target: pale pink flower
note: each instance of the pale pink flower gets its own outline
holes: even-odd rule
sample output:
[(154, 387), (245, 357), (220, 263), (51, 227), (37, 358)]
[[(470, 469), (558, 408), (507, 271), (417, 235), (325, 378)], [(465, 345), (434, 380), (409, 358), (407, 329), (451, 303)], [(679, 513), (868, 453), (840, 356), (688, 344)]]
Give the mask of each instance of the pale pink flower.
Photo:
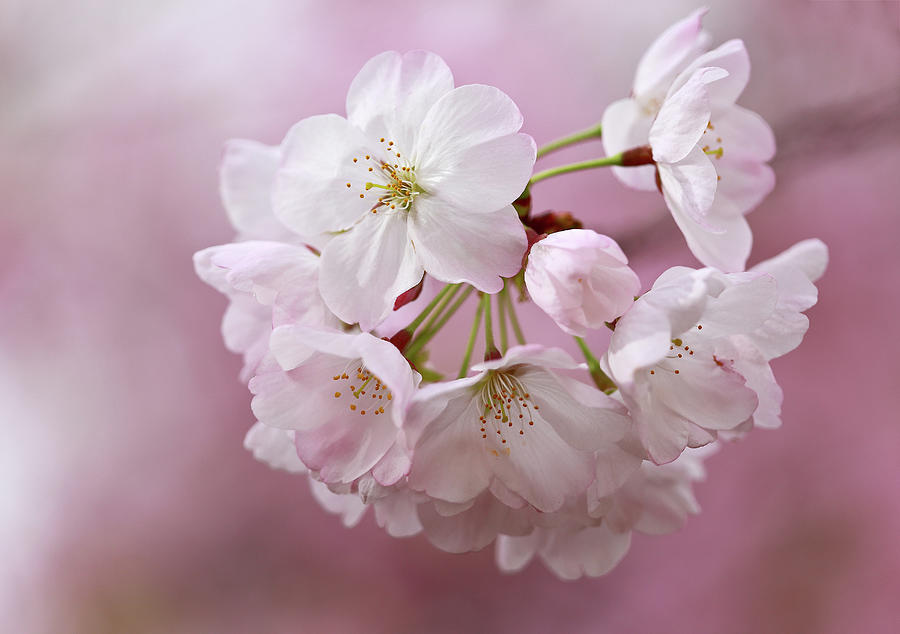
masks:
[[(702, 19), (708, 10), (702, 7), (668, 28), (653, 42), (644, 54), (638, 64), (630, 97), (614, 102), (607, 107), (602, 118), (602, 142), (607, 155), (613, 155), (635, 147), (647, 144), (650, 129), (674, 79), (685, 67), (705, 50), (710, 39), (708, 34), (702, 30)], [(651, 165), (629, 168), (613, 167), (613, 172), (619, 180), (628, 186), (649, 191), (656, 189), (655, 168)]]
[(628, 264), (628, 259), (613, 239), (589, 230), (573, 229), (550, 234), (531, 247), (525, 274), (525, 279), (530, 298), (541, 308), (568, 334), (584, 336), (587, 330), (599, 328), (625, 312), (640, 289), (640, 281)]
[(649, 292), (643, 295), (617, 323), (605, 360), (608, 370), (632, 416), (642, 442), (655, 462), (662, 463), (675, 459), (685, 447), (709, 443), (721, 431), (744, 430), (752, 426), (775, 427), (780, 424), (781, 391), (767, 362), (797, 346), (809, 322), (801, 313), (815, 303), (816, 295), (812, 282), (820, 276), (827, 261), (827, 251), (821, 241), (806, 241), (746, 273), (724, 274), (712, 269), (694, 270), (678, 266), (663, 273)]
[(693, 254), (704, 264), (726, 271), (743, 271), (752, 243), (752, 236), (744, 215), (755, 207), (774, 187), (774, 174), (766, 163), (774, 156), (775, 144), (771, 128), (759, 115), (734, 104), (749, 79), (750, 64), (743, 41), (732, 40), (694, 60), (675, 80), (649, 134), (649, 143), (652, 148), (664, 197)]
[(273, 197), (277, 217), (301, 235), (340, 232), (323, 248), (320, 287), (326, 302), (335, 314), (348, 323), (358, 322), (363, 330), (370, 330), (390, 312), (395, 298), (420, 280), (424, 271), (444, 282), (468, 282), (485, 292), (499, 292), (503, 277), (518, 273), (526, 246), (525, 232), (511, 204), (522, 192), (530, 177), (536, 151), (532, 137), (518, 133), (523, 119), (514, 103), (502, 92), (489, 86), (471, 85), (454, 88), (451, 72), (437, 55), (420, 51), (404, 54), (385, 52), (369, 61), (353, 81), (347, 97), (347, 119), (333, 114), (307, 118), (294, 126), (283, 143), (284, 159), (276, 179)]
[(222, 333), (227, 348), (244, 356), (242, 379), (249, 380), (267, 353), (269, 337), (274, 326), (289, 323), (296, 323), (322, 327), (338, 327), (340, 322), (327, 308), (318, 291), (319, 258), (304, 246), (278, 242), (246, 241), (207, 248), (194, 254), (195, 271), (201, 279), (227, 296), (231, 301), (222, 321)]
[(587, 576), (594, 577), (606, 574), (620, 562), (630, 548), (632, 531), (650, 534), (670, 533), (682, 527), (688, 515), (700, 512), (693, 493), (692, 483), (703, 478), (704, 472), (701, 459), (710, 453), (709, 448), (684, 452), (675, 462), (660, 466), (645, 462), (629, 476), (626, 482), (604, 499), (588, 501), (593, 512), (588, 513), (583, 501), (567, 508), (567, 513), (533, 529), (532, 533), (522, 536), (504, 534), (497, 538), (495, 553), (498, 567), (507, 572), (514, 572), (522, 569), (536, 556), (560, 578), (569, 580)]
[(278, 364), (277, 368), (263, 370), (250, 381), (250, 388), (254, 395), (252, 409), (259, 421), (269, 426), (294, 431), (298, 454), (306, 466), (326, 483), (351, 483), (370, 471), (378, 482), (385, 485), (394, 484), (408, 472), (409, 460), (402, 429), (407, 406), (420, 380), (396, 347), (367, 333), (354, 334), (320, 330), (303, 326), (285, 325), (274, 329), (270, 342), (270, 350)]
[(583, 494), (595, 478), (596, 460), (593, 452), (619, 439), (630, 424), (620, 405), (599, 391), (554, 371), (579, 367), (565, 352), (536, 345), (512, 347), (502, 359), (485, 362), (474, 367), (478, 374), (468, 378), (427, 386), (418, 392), (410, 409), (410, 440), (416, 440), (409, 486), (439, 500), (454, 503), (467, 503), (489, 488), (495, 497), (511, 506), (521, 499), (543, 512), (557, 511), (567, 499)]

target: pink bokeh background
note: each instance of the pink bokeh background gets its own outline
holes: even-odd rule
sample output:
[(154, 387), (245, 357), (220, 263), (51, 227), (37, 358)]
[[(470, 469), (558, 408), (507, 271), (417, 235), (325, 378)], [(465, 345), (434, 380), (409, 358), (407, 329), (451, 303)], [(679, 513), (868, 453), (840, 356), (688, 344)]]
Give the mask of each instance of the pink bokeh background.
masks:
[[(226, 300), (194, 278), (191, 253), (233, 237), (217, 195), (217, 165), (224, 140), (239, 136), (276, 144), (294, 121), (311, 114), (342, 110), (346, 87), (364, 61), (380, 50), (426, 48), (443, 55), (461, 83), (492, 83), (513, 96), (538, 144), (596, 122), (608, 102), (627, 94), (637, 58), (657, 33), (696, 6), (687, 2), (486, 1), (426, 2), (182, 2), (6, 0), (0, 7), (0, 396), (4, 411), (0, 452), (0, 632), (198, 632), (900, 632), (900, 348), (897, 337), (900, 291), (898, 176), (900, 163), (900, 3), (871, 1), (713, 2), (705, 23), (717, 42), (742, 36), (755, 66), (742, 103), (770, 120), (779, 142), (776, 191), (750, 216), (755, 235), (753, 263), (810, 236), (826, 240), (832, 255), (802, 348), (773, 364), (785, 394), (783, 429), (756, 432), (709, 459), (709, 479), (696, 488), (703, 511), (675, 536), (636, 539), (626, 560), (606, 578), (562, 583), (536, 563), (515, 577), (496, 572), (490, 549), (469, 555), (442, 554), (420, 537), (397, 541), (379, 530), (370, 516), (350, 531), (316, 505), (303, 481), (259, 464), (241, 446), (252, 419), (247, 390), (236, 380), (241, 360), (225, 351), (217, 329)], [(594, 228), (620, 239), (646, 285), (667, 266), (694, 263), (657, 195), (626, 191), (605, 171), (558, 178), (534, 188), (535, 206), (571, 210)], [(571, 346), (541, 315), (526, 309), (525, 328), (533, 337)], [(554, 155), (546, 165), (600, 155), (597, 143)], [(451, 332), (434, 353), (438, 363), (455, 368), (458, 354)]]

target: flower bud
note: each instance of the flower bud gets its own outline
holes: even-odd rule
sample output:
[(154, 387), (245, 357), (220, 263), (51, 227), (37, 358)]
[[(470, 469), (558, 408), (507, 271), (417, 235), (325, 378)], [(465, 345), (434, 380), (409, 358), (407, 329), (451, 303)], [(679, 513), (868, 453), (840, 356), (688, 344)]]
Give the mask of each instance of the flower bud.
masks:
[(574, 229), (551, 234), (531, 248), (525, 275), (526, 286), (532, 299), (567, 333), (583, 337), (588, 329), (600, 328), (625, 312), (640, 289), (640, 281), (632, 269), (627, 266), (627, 258), (613, 239), (590, 230)]

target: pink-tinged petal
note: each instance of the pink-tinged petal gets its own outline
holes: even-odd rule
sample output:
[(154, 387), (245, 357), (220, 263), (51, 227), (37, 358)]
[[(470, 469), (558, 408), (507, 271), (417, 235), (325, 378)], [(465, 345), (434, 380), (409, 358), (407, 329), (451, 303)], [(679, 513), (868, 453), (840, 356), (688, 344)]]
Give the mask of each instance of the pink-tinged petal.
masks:
[(715, 117), (732, 106), (743, 91), (749, 79), (750, 67), (749, 57), (743, 42), (738, 39), (733, 39), (698, 57), (677, 77), (669, 91), (669, 95), (680, 89), (689, 79), (694, 72), (705, 67), (716, 67), (724, 69), (728, 74), (726, 78), (709, 86), (709, 105)]
[(422, 531), (422, 525), (418, 517), (417, 506), (408, 490), (403, 489), (390, 494), (386, 497), (376, 500), (373, 505), (375, 510), (376, 523), (393, 537), (407, 537), (417, 534)]
[(491, 474), (487, 461), (488, 453), (478, 431), (480, 412), (471, 395), (464, 394), (448, 402), (444, 410), (424, 430), (414, 450), (412, 467), (409, 476), (409, 486), (415, 490), (423, 491), (431, 497), (455, 503), (465, 502), (475, 497), (489, 486)]
[(267, 464), (273, 468), (280, 469), (293, 473), (305, 473), (307, 469), (298, 456), (295, 448), (293, 432), (288, 430), (273, 428), (257, 422), (250, 429), (244, 439), (244, 448), (251, 451), (256, 459)]
[(706, 266), (711, 266), (726, 272), (743, 271), (752, 246), (752, 235), (749, 225), (743, 215), (726, 201), (717, 199), (708, 211), (705, 219), (709, 225), (715, 227), (715, 231), (708, 230), (683, 213), (681, 209), (671, 204), (669, 206), (675, 221), (685, 238), (688, 246), (695, 257)]
[(709, 298), (703, 317), (703, 334), (710, 338), (748, 333), (762, 326), (775, 310), (778, 297), (778, 290), (775, 278), (763, 273), (749, 272), (728, 275), (728, 285), (718, 296)]
[(760, 263), (751, 270), (768, 274), (776, 278), (778, 289), (778, 300), (776, 308), (762, 327), (751, 334), (750, 338), (768, 360), (779, 357), (798, 346), (809, 326), (808, 318), (801, 313), (816, 304), (818, 292), (813, 282), (823, 274), (828, 260), (828, 249), (820, 240), (804, 240), (772, 259)]
[(588, 496), (589, 503), (612, 494), (639, 468), (643, 460), (643, 449), (637, 442), (629, 443), (624, 442), (606, 447), (597, 453), (596, 479), (589, 489)]
[(392, 416), (397, 427), (402, 426), (408, 404), (413, 397), (421, 379), (420, 375), (411, 368), (409, 362), (393, 344), (363, 332), (359, 337), (358, 344), (359, 353), (367, 368), (389, 386), (393, 394)]
[(710, 120), (709, 86), (727, 77), (727, 72), (720, 68), (699, 68), (680, 89), (667, 97), (649, 132), (649, 140), (653, 150), (653, 157), (657, 162), (674, 163), (684, 159), (700, 139)]
[(704, 350), (693, 346), (697, 354), (677, 364), (678, 374), (663, 370), (658, 371), (649, 378), (656, 399), (662, 400), (666, 406), (686, 420), (707, 430), (725, 430), (734, 428), (750, 417), (758, 406), (758, 397), (745, 383), (745, 378), (734, 369), (734, 359), (727, 356), (727, 349)]
[(741, 213), (745, 214), (753, 210), (775, 188), (775, 173), (767, 164), (759, 162), (753, 159), (743, 159), (723, 156), (721, 160), (714, 161), (719, 178), (716, 196)]
[(712, 125), (706, 132), (703, 141), (713, 147), (722, 146), (724, 156), (731, 156), (742, 159), (750, 159), (760, 162), (770, 161), (775, 155), (776, 145), (773, 131), (767, 122), (757, 113), (735, 105), (728, 108), (712, 120)]
[(332, 412), (324, 423), (309, 431), (296, 431), (296, 442), (298, 454), (310, 470), (318, 471), (320, 478), (327, 483), (349, 483), (363, 475), (375, 466), (386, 454), (397, 439), (398, 431), (388, 415), (375, 415), (374, 409), (363, 415), (361, 410), (351, 411), (345, 408)]
[(524, 498), (512, 491), (499, 479), (494, 479), (491, 483), (489, 489), (492, 495), (500, 502), (506, 506), (515, 509), (522, 509), (527, 503)]
[(637, 66), (633, 88), (633, 94), (639, 100), (662, 99), (675, 76), (694, 58), (702, 52), (709, 38), (702, 28), (702, 19), (709, 10), (704, 7), (696, 10), (686, 17), (667, 28), (650, 46), (642, 57)]
[(272, 327), (270, 311), (248, 296), (238, 295), (233, 297), (222, 319), (221, 330), (226, 349), (244, 356), (244, 364), (240, 377), (245, 384), (255, 373), (257, 367), (268, 352), (268, 342)]
[(542, 531), (534, 530), (531, 534), (519, 537), (498, 535), (495, 548), (495, 557), (498, 568), (504, 572), (510, 573), (522, 570), (533, 558), (536, 552), (542, 543)]
[[(632, 97), (612, 102), (604, 112), (601, 122), (603, 133), (601, 140), (606, 154), (611, 156), (632, 148), (648, 144), (650, 131), (655, 113), (645, 111)], [(645, 191), (656, 190), (655, 171), (654, 165), (637, 167), (613, 167), (613, 173), (626, 186)]]
[(416, 168), (417, 184), (427, 192), (435, 193), (438, 198), (454, 207), (473, 212), (493, 212), (509, 204), (521, 195), (531, 176), (536, 154), (536, 147), (533, 139), (525, 134), (509, 134), (463, 149), (456, 154), (442, 157), (440, 163), (434, 163), (434, 167)]
[(768, 429), (774, 429), (781, 426), (781, 420), (780, 416), (783, 399), (783, 392), (776, 380), (766, 357), (748, 337), (733, 337), (729, 343), (733, 346), (734, 369), (746, 379), (746, 385), (756, 393), (760, 402), (753, 415), (753, 426)]
[(407, 233), (407, 220), (405, 212), (381, 212), (375, 213), (367, 212), (364, 218), (350, 230), (337, 236), (329, 242), (322, 254), (319, 278), (320, 292), (330, 310), (346, 323), (359, 323), (362, 330), (371, 330), (391, 312), (395, 298), (420, 280), (423, 272)]
[(381, 486), (392, 486), (399, 482), (402, 478), (408, 474), (411, 465), (410, 454), (402, 447), (400, 443), (396, 443), (375, 466), (372, 470), (372, 476)]
[(409, 217), (409, 236), (415, 246), (418, 257), (427, 273), (438, 279), (449, 283), (468, 282), (483, 292), (498, 293), (503, 285), (502, 277), (511, 277), (519, 271), (527, 245), (525, 231), (515, 211), (511, 205), (490, 213), (472, 213), (443, 203), (438, 199), (422, 196), (416, 203), (416, 207)]
[[(510, 489), (522, 497), (538, 510), (544, 512), (553, 512), (559, 510), (568, 498), (572, 498), (584, 493), (594, 478), (594, 460), (591, 453), (574, 448), (562, 439), (552, 425), (535, 415), (534, 426), (529, 426), (524, 435), (509, 433), (505, 451), (492, 451), (488, 454), (487, 445), (481, 447), (493, 473)], [(469, 432), (477, 438), (477, 427)]]
[[(536, 427), (542, 423), (548, 423), (563, 440), (573, 447), (585, 450), (597, 450), (620, 439), (628, 428), (630, 421), (626, 416), (616, 410), (619, 405), (597, 390), (593, 390), (598, 396), (592, 407), (574, 399), (569, 389), (577, 390), (582, 394), (574, 384), (579, 383), (572, 379), (567, 380), (563, 377), (557, 377), (542, 369), (535, 368), (518, 373), (518, 377), (529, 392), (532, 402), (540, 408), (534, 415)], [(585, 392), (591, 388), (582, 384), (577, 384), (585, 388)]]
[(515, 103), (503, 92), (491, 86), (473, 84), (456, 88), (439, 99), (428, 112), (420, 128), (413, 156), (417, 176), (427, 191), (432, 180), (439, 179), (460, 164), (463, 157), (469, 149), (492, 140), (517, 133), (521, 127), (523, 118)]
[(752, 270), (770, 274), (778, 280), (780, 292), (792, 295), (802, 294), (806, 299), (803, 303), (809, 308), (816, 303), (817, 293), (814, 286), (797, 281), (788, 282), (788, 278), (794, 270), (801, 271), (809, 282), (816, 282), (824, 273), (828, 263), (828, 248), (820, 239), (808, 239), (797, 243), (777, 256), (756, 265)]
[(660, 163), (657, 167), (666, 204), (673, 215), (681, 215), (710, 232), (719, 232), (718, 228), (708, 220), (707, 215), (715, 199), (717, 184), (717, 173), (711, 161), (699, 147), (695, 147), (682, 161), (673, 164)]
[(692, 426), (691, 422), (668, 407), (660, 400), (647, 393), (647, 387), (642, 385), (638, 388), (643, 392), (634, 404), (628, 404), (635, 422), (639, 437), (651, 460), (658, 465), (668, 463), (678, 458), (688, 444)]
[(269, 240), (291, 240), (296, 237), (275, 218), (272, 208), (271, 195), (276, 173), (281, 161), (281, 149), (276, 146), (269, 146), (250, 140), (235, 139), (227, 142), (220, 168), (220, 196), (231, 223), (243, 238)]
[(552, 571), (564, 580), (578, 579), (583, 576), (596, 577), (606, 574), (618, 564), (629, 550), (631, 539), (631, 532), (616, 533), (608, 529), (604, 523), (599, 526), (585, 528), (575, 531), (552, 531), (550, 537), (540, 553), (541, 558)]
[(530, 528), (523, 512), (512, 509), (494, 499), (490, 494), (480, 496), (469, 509), (453, 516), (443, 516), (434, 509), (433, 505), (428, 503), (419, 505), (418, 512), (426, 536), (433, 545), (447, 552), (458, 553), (480, 550), (492, 542), (501, 531), (514, 534), (523, 534)]
[(451, 70), (442, 59), (433, 53), (419, 50), (401, 54), (392, 50), (382, 53), (369, 60), (354, 78), (347, 95), (346, 106), (348, 120), (374, 138), (388, 136), (401, 148), (412, 148), (416, 137), (416, 130), (433, 104), (455, 86)]
[(272, 427), (297, 430), (310, 429), (322, 424), (331, 414), (338, 413), (345, 405), (337, 401), (329, 390), (331, 377), (342, 372), (346, 366), (347, 360), (319, 353), (312, 356), (297, 368), (289, 371), (275, 370), (258, 374), (249, 383), (250, 390), (255, 395), (251, 403), (251, 409), (259, 421)]
[(283, 142), (283, 161), (276, 175), (272, 198), (275, 216), (285, 225), (303, 236), (314, 235), (347, 229), (368, 212), (376, 202), (377, 196), (373, 193), (366, 194), (365, 183), (373, 178), (367, 170), (370, 161), (365, 160), (365, 155), (372, 155), (371, 142), (359, 129), (338, 115), (330, 114), (307, 118), (294, 125)]
[(327, 512), (340, 515), (344, 526), (349, 529), (357, 525), (365, 513), (367, 507), (357, 495), (351, 493), (339, 494), (332, 492), (325, 483), (310, 479), (310, 487), (314, 498)]
[(308, 358), (310, 351), (315, 351), (322, 355), (343, 358), (343, 362), (335, 359), (334, 364), (346, 364), (346, 360), (360, 357), (358, 345), (361, 336), (357, 333), (346, 333), (338, 331), (332, 331), (300, 325), (292, 325), (288, 324), (277, 327), (272, 331), (269, 343), (271, 352), (283, 370), (291, 370), (296, 368)]

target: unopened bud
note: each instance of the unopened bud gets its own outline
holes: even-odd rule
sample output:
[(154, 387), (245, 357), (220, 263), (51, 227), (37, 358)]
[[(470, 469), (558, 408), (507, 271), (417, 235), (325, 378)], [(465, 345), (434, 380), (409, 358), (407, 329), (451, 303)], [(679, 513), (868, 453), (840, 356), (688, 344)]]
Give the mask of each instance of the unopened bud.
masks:
[(629, 149), (622, 153), (621, 165), (628, 167), (654, 164), (653, 154), (651, 146), (646, 145)]
[(419, 296), (423, 288), (424, 276), (421, 281), (417, 284), (397, 297), (394, 304), (393, 310), (396, 311), (407, 304), (416, 300)]

